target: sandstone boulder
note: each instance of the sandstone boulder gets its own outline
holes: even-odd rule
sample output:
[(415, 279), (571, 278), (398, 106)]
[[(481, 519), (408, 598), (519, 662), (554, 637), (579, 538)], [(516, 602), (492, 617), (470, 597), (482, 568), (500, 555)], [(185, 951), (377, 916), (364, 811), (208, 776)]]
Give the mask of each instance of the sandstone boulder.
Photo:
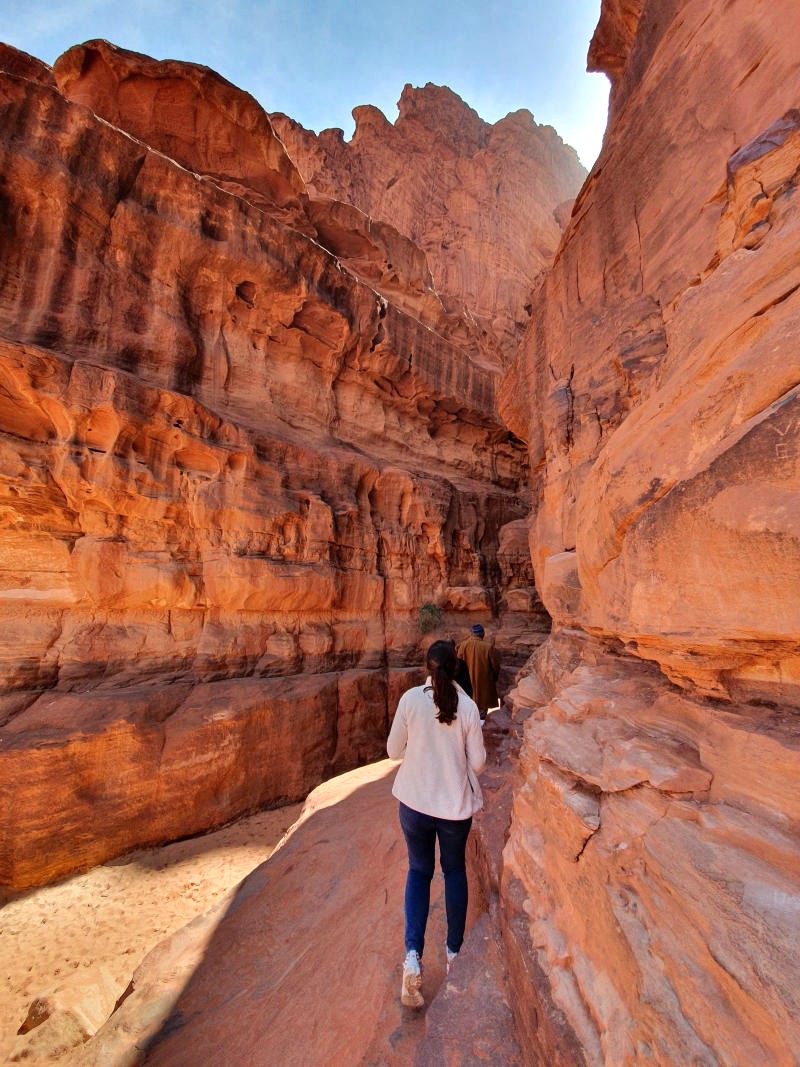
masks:
[(65, 981), (34, 999), (18, 1032), (20, 1036), (9, 1058), (9, 1062), (52, 1062), (69, 1055), (73, 1050), (82, 1046), (98, 1031), (112, 1013), (120, 992), (110, 973), (104, 967), (97, 967), (93, 972), (85, 973)]
[(25, 52), (17, 49), (10, 45), (0, 42), (0, 70), (21, 77), (37, 81), (50, 86), (55, 86), (55, 79), (52, 69), (46, 64)]
[[(515, 796), (512, 833), (503, 858), (503, 901), (508, 938), (522, 944), (527, 967), (538, 994), (515, 1001), (529, 1045), (540, 1056), (577, 1055), (592, 1063), (618, 1063), (650, 1057), (659, 1062), (791, 1062), (799, 1036), (794, 1009), (797, 971), (791, 934), (800, 878), (792, 830), (800, 818), (793, 783), (800, 753), (788, 716), (742, 705), (726, 708), (683, 696), (654, 670), (630, 657), (598, 657), (589, 647), (584, 658), (597, 660), (561, 677), (552, 700), (537, 706), (527, 725), (520, 767), (525, 785)], [(526, 932), (516, 928), (524, 898)], [(537, 693), (518, 694), (530, 706)]]
[[(277, 851), (237, 888), (228, 906), (193, 922), (150, 954), (136, 972), (130, 993), (83, 1053), (85, 1065), (138, 1063), (143, 1049), (149, 1064), (185, 1063), (188, 1054), (229, 1062), (300, 1065), (316, 1062), (342, 1065), (375, 1060), (394, 1065), (408, 1063), (425, 1025), (424, 1014), (402, 1007), (399, 1001), (402, 954), (402, 899), (407, 859), (390, 789), (396, 765), (385, 760), (330, 781), (310, 794), (301, 816)], [(430, 1001), (444, 978), (444, 932), (440, 877), (432, 897), (429, 957), (423, 992)]]

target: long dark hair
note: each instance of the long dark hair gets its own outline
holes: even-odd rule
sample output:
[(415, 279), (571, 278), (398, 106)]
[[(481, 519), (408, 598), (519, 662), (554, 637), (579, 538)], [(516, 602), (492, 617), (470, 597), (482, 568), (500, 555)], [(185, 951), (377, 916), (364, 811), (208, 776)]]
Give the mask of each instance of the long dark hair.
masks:
[(440, 723), (450, 725), (457, 717), (458, 693), (453, 681), (457, 664), (456, 656), (452, 643), (444, 640), (438, 640), (431, 645), (426, 655), (426, 667), (431, 676), (434, 702), (438, 710), (437, 718)]

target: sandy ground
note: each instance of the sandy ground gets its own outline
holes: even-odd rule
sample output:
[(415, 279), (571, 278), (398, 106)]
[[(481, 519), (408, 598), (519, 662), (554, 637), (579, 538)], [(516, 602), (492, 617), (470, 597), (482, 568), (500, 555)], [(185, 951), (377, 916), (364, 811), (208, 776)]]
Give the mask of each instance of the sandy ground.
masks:
[(301, 803), (272, 811), (261, 812), (211, 834), (158, 848), (140, 851), (54, 885), (44, 887), (17, 897), (0, 909), (0, 1062), (6, 1063), (31, 1001), (74, 973), (104, 965), (119, 984), (119, 994), (128, 986), (132, 973), (146, 954), (163, 939), (215, 905), (220, 898), (270, 855), (283, 835), (301, 813)]

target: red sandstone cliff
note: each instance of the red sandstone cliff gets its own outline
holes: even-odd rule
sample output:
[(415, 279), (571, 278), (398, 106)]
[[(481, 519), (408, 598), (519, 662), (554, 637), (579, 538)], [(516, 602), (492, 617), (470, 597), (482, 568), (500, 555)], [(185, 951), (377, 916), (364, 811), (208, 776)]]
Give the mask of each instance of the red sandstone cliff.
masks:
[[(357, 142), (398, 131), (368, 110), (350, 147), (329, 134), (317, 140), (276, 116), (280, 137), (310, 186), (283, 200), (235, 181), (211, 150), (178, 164), (45, 87), (8, 75), (4, 83), (7, 260), (2, 272), (3, 381), (6, 613), (16, 635), (7, 655), (2, 800), (7, 837), (2, 858), (19, 884), (54, 874), (41, 857), (55, 808), (64, 807), (59, 830), (84, 863), (132, 842), (131, 820), (152, 821), (156, 837), (272, 799), (246, 770), (249, 752), (287, 795), (321, 774), (377, 751), (388, 694), (405, 684), (417, 637), (412, 605), (430, 595), (459, 608), (492, 595), (492, 577), (512, 569), (504, 605), (525, 618), (532, 594), (521, 544), (526, 528), (517, 484), (525, 465), (495, 412), (494, 341), (467, 358), (469, 332), (427, 249), (375, 224), (375, 201), (346, 204), (322, 197), (301, 147), (366, 196)], [(787, 0), (771, 4), (605, 0), (589, 61), (612, 77), (612, 118), (602, 154), (579, 198), (554, 262), (530, 297), (531, 323), (499, 394), (503, 419), (528, 447), (534, 508), (529, 532), (533, 570), (556, 629), (520, 679), (511, 702), (523, 733), (507, 847), (491, 864), (514, 1009), (528, 1059), (549, 1064), (795, 1064), (800, 1041), (795, 934), (800, 896), (798, 778), (798, 361), (794, 352), (800, 326), (797, 183), (800, 155), (798, 13)], [(503, 837), (501, 790), (490, 789), (486, 821)], [(306, 750), (296, 765), (284, 757), (298, 717)], [(191, 72), (201, 102), (222, 92)], [(474, 156), (469, 116), (457, 140)], [(405, 249), (405, 267), (395, 279), (393, 246)], [(97, 86), (120, 78), (109, 61)]]
[(528, 111), (520, 110), (490, 126), (449, 89), (429, 84), (423, 88), (405, 87), (398, 103), (399, 117), (392, 125), (376, 107), (365, 106), (354, 109), (355, 131), (351, 141), (345, 142), (340, 130), (324, 130), (318, 137), (282, 114), (272, 115), (274, 126), (306, 181), (310, 193), (352, 203), (372, 218), (393, 224), (425, 252), (437, 290), (447, 310), (467, 318), (472, 345), (482, 347), (484, 357), (503, 364), (509, 359), (530, 316), (529, 294), (534, 279), (551, 261), (562, 231), (555, 209), (574, 197), (585, 176), (574, 149), (565, 146), (553, 128), (537, 125)]
[(302, 796), (321, 778), (382, 754), (389, 709), (418, 668), (420, 603), (436, 602), (453, 633), (501, 609), (509, 619), (509, 640), (526, 641), (526, 616), (534, 596), (529, 563), (515, 547), (523, 514), (525, 452), (496, 416), (496, 377), (464, 320), (446, 310), (432, 285), (425, 255), (406, 235), (344, 203), (309, 197), (297, 170), (255, 101), (204, 67), (154, 61), (97, 41), (71, 50), (55, 64), (55, 87), (30, 58), (6, 49), (0, 81), (3, 258), (0, 264), (0, 423), (2, 698), (0, 882), (25, 887), (144, 844), (202, 831), (249, 809)]
[(797, 722), (800, 705), (800, 385), (800, 244), (800, 112), (799, 12), (794, 3), (605, 3), (589, 60), (612, 78), (612, 117), (602, 153), (576, 203), (556, 260), (533, 294), (533, 321), (502, 391), (501, 411), (524, 440), (538, 476), (531, 546), (538, 587), (556, 626), (513, 698), (520, 714), (530, 714), (503, 877), (508, 949), (519, 990), (535, 988), (535, 996), (516, 1000), (529, 1049), (548, 1063), (793, 1064), (800, 1046), (796, 936), (800, 892)]

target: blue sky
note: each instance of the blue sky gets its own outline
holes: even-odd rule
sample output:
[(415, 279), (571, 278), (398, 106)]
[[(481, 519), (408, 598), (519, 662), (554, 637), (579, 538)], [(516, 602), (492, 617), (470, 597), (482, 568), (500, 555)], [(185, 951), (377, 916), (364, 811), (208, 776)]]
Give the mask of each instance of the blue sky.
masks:
[(314, 131), (334, 125), (352, 136), (351, 109), (361, 104), (374, 104), (393, 122), (397, 116), (396, 103), (406, 82), (419, 87), (427, 82), (448, 85), (490, 123), (519, 108), (528, 108), (538, 122), (553, 125), (589, 168), (598, 154), (606, 119), (608, 84), (604, 75), (585, 73), (586, 51), (600, 12), (600, 0), (529, 0), (525, 3), (486, 0), (406, 0), (402, 3), (329, 0), (193, 0), (26, 0), (22, 3), (0, 0), (0, 39), (51, 63), (70, 46), (97, 37), (160, 59), (172, 58), (204, 63), (256, 97), (267, 110), (284, 112)]

